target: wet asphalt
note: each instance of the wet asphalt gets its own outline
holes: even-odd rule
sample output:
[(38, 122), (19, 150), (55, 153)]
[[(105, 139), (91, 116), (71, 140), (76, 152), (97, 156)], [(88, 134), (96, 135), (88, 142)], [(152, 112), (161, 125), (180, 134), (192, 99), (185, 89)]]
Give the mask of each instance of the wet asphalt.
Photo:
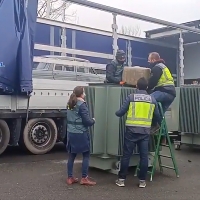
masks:
[[(78, 184), (71, 186), (66, 185), (66, 167), (67, 155), (65, 152), (63, 145), (58, 145), (48, 154), (40, 156), (29, 155), (23, 152), (18, 148), (9, 148), (0, 158), (0, 200), (18, 200), (22, 199), (27, 200), (61, 200), (65, 199), (69, 200), (73, 200), (77, 199), (82, 200), (159, 200), (200, 200), (200, 171), (200, 149), (193, 149), (193, 150), (183, 146), (180, 151), (175, 151), (176, 159), (179, 167), (180, 177), (176, 178), (174, 171), (165, 169), (164, 174), (156, 173), (152, 182), (147, 181), (147, 186), (144, 190), (137, 187), (137, 178), (133, 176), (134, 170), (131, 168), (126, 182), (126, 187), (122, 188), (117, 187), (114, 183), (117, 176), (97, 169), (90, 169), (90, 176), (97, 181), (97, 185), (93, 187), (82, 186)], [(75, 175), (79, 177), (81, 168), (80, 157), (75, 164)], [(171, 163), (166, 161), (167, 164)]]

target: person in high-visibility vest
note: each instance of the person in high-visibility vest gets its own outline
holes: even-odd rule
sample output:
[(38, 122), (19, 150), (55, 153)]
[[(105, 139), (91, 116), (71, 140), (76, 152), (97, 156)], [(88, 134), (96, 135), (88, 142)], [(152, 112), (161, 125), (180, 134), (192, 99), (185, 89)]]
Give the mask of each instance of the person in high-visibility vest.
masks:
[(156, 99), (156, 101), (161, 103), (162, 104), (163, 112), (165, 113), (174, 100), (176, 96), (176, 92), (175, 87), (174, 80), (171, 73), (169, 69), (165, 64), (165, 61), (159, 57), (161, 56), (156, 52), (153, 52), (149, 54), (148, 61), (150, 65), (151, 71), (151, 76), (149, 80), (148, 81), (148, 91), (152, 91), (154, 92), (150, 94)]
[(106, 65), (106, 78), (105, 82), (108, 83), (124, 85), (126, 83), (122, 81), (122, 76), (124, 69), (124, 64), (126, 59), (126, 55), (124, 51), (122, 50), (117, 50), (116, 54), (116, 58)]
[(120, 170), (118, 175), (118, 179), (115, 184), (121, 187), (125, 186), (125, 181), (129, 164), (129, 162), (135, 148), (136, 144), (138, 145), (140, 156), (140, 170), (138, 175), (139, 181), (139, 187), (143, 188), (146, 187), (146, 179), (148, 168), (148, 148), (149, 144), (150, 132), (152, 124), (152, 119), (159, 124), (161, 124), (161, 117), (158, 110), (158, 106), (156, 101), (153, 96), (148, 95), (147, 91), (148, 81), (144, 78), (140, 78), (137, 83), (137, 89), (135, 93), (129, 95), (119, 110), (115, 113), (117, 117), (121, 117), (127, 114), (126, 122), (125, 123), (126, 127), (126, 131), (124, 137), (123, 155), (121, 159), (120, 166)]

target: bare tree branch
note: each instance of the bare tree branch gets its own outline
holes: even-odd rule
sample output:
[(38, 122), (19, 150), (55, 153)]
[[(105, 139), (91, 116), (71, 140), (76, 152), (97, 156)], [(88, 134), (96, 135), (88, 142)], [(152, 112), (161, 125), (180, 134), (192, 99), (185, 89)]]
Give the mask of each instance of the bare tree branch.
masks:
[(38, 13), (37, 11), (38, 17), (46, 18), (48, 16), (47, 9), (47, 2), (50, 1), (50, 11), (49, 15), (50, 19), (62, 21), (68, 21), (75, 22), (76, 24), (77, 18), (77, 13), (76, 11), (72, 11), (71, 13), (68, 12), (67, 14), (67, 10), (72, 4), (73, 3), (63, 0), (39, 0), (38, 5)]
[(138, 38), (141, 34), (141, 30), (139, 26), (137, 25), (135, 26), (127, 26), (129, 27), (125, 26), (122, 26), (119, 32), (120, 33), (124, 35), (133, 36), (138, 36)]

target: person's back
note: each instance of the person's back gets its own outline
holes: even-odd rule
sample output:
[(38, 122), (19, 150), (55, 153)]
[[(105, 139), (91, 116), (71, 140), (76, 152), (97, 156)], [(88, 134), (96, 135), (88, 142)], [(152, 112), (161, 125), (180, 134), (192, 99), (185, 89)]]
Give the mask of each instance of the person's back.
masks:
[(121, 107), (116, 113), (117, 117), (121, 117), (127, 113), (126, 124), (126, 131), (124, 135), (124, 140), (123, 155), (121, 159), (121, 167), (118, 175), (118, 179), (115, 184), (121, 187), (125, 186), (124, 182), (126, 178), (127, 172), (129, 166), (129, 162), (135, 148), (136, 144), (138, 146), (140, 154), (140, 170), (138, 175), (139, 181), (139, 187), (143, 188), (146, 187), (146, 182), (145, 182), (148, 169), (148, 153), (149, 139), (150, 133), (153, 117), (160, 125), (161, 121), (161, 118), (158, 111), (157, 104), (154, 98), (147, 94), (146, 90), (148, 84), (146, 78), (140, 78), (137, 83), (137, 89), (136, 93), (129, 95)]
[(133, 94), (129, 95), (129, 102), (130, 100), (129, 108), (127, 114), (127, 118), (125, 123), (127, 128), (127, 130), (131, 131), (133, 133), (146, 134), (150, 134), (151, 125), (155, 108), (156, 102), (154, 98), (153, 99), (150, 95), (149, 96), (145, 90), (137, 90), (135, 94)]
[(152, 120), (157, 121), (155, 122), (161, 123), (161, 118), (159, 113), (158, 108), (157, 102), (154, 97), (148, 94), (146, 90), (147, 88), (147, 82), (144, 78), (140, 78), (142, 79), (139, 79), (137, 84), (140, 84), (136, 87), (138, 88), (134, 94), (130, 94), (125, 101), (122, 107), (116, 113), (117, 117), (121, 117), (126, 113), (127, 113), (126, 126), (127, 131), (129, 131), (133, 133), (146, 134), (150, 134), (151, 127), (152, 123)]

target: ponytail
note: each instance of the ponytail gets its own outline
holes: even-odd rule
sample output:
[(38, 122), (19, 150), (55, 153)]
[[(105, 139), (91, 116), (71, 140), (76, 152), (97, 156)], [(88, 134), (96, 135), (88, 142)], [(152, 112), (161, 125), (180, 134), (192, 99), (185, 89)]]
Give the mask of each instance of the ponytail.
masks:
[(70, 96), (68, 103), (68, 105), (69, 109), (73, 109), (75, 106), (77, 102), (77, 98), (75, 93), (73, 92)]

